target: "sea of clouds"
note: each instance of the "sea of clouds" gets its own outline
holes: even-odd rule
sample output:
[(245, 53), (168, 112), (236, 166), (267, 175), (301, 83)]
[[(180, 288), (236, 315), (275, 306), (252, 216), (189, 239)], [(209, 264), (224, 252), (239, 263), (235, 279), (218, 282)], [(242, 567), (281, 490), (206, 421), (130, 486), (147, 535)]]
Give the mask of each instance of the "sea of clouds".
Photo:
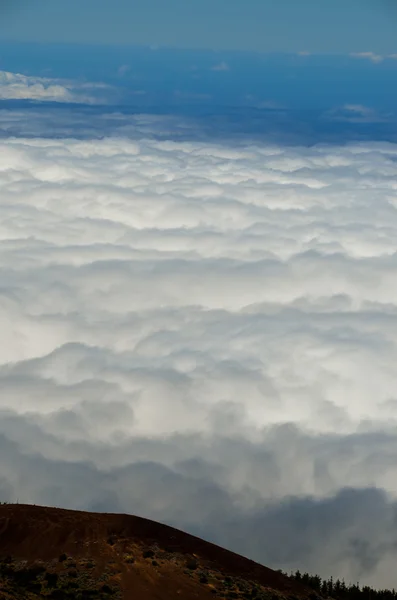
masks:
[[(394, 585), (394, 565), (397, 558), (397, 144), (371, 142), (306, 147), (266, 143), (159, 139), (149, 136), (94, 139), (7, 136), (4, 122), (16, 124), (22, 115), (4, 110), (0, 148), (0, 499), (85, 509), (135, 513), (178, 526), (276, 568), (299, 568), (380, 586)], [(153, 123), (154, 117), (142, 115), (132, 121), (131, 129)]]

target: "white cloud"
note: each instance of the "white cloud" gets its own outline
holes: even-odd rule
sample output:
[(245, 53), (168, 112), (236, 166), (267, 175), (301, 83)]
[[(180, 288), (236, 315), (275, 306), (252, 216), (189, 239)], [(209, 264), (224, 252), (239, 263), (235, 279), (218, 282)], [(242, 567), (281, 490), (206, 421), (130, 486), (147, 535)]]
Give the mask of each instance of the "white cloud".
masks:
[(212, 68), (213, 71), (229, 71), (230, 69), (229, 65), (224, 61), (223, 61), (218, 64), (214, 65)]
[(131, 69), (131, 66), (127, 64), (124, 64), (119, 67), (117, 72), (119, 76), (123, 76), (127, 74)]
[[(391, 586), (390, 564), (395, 558), (396, 536), (392, 527), (396, 496), (397, 350), (396, 240), (397, 236), (397, 146), (386, 143), (365, 143), (340, 146), (291, 147), (245, 144), (236, 145), (113, 138), (96, 140), (12, 139), (0, 141), (0, 386), (0, 494), (6, 499), (139, 513), (185, 527), (275, 566), (311, 568), (327, 574)], [(305, 523), (307, 534), (303, 545), (298, 523)]]
[(0, 71), (0, 100), (21, 99), (69, 103), (82, 103), (91, 104), (100, 103), (105, 100), (99, 95), (109, 88), (103, 84), (94, 84), (88, 83), (84, 84), (58, 79), (53, 79), (31, 76), (4, 71)]
[(358, 52), (354, 53), (351, 53), (350, 56), (357, 58), (367, 59), (374, 63), (379, 63), (383, 61), (385, 57), (381, 55), (377, 54), (373, 52)]
[(374, 123), (385, 122), (393, 120), (393, 115), (389, 113), (379, 112), (370, 107), (358, 104), (346, 104), (346, 105), (329, 110), (324, 114), (325, 118), (330, 118), (334, 120), (345, 121), (353, 123)]
[(357, 52), (349, 54), (352, 57), (362, 59), (366, 59), (376, 64), (380, 63), (387, 59), (396, 60), (397, 58), (397, 54), (382, 55), (372, 52)]

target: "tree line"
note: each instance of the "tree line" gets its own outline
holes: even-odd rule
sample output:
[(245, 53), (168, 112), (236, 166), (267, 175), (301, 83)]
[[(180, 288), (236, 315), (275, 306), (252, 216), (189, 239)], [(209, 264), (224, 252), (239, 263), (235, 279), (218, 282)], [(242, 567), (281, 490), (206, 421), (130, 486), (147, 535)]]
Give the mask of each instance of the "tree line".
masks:
[(300, 583), (313, 589), (319, 595), (326, 597), (333, 598), (337, 600), (397, 600), (397, 593), (395, 589), (375, 589), (369, 586), (362, 587), (358, 584), (347, 584), (342, 580), (335, 580), (331, 577), (329, 580), (323, 579), (317, 575), (311, 575), (307, 573), (301, 573), (299, 570), (288, 576)]

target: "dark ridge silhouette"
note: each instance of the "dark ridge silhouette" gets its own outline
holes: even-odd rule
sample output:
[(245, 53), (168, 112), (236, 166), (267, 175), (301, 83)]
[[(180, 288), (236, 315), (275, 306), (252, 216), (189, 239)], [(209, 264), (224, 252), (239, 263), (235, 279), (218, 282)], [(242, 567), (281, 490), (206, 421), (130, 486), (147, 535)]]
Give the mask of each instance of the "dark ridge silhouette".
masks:
[(318, 575), (311, 575), (307, 573), (302, 574), (299, 570), (288, 577), (293, 580), (306, 586), (312, 587), (313, 591), (324, 597), (333, 598), (337, 600), (397, 600), (397, 592), (393, 589), (375, 589), (369, 586), (360, 587), (359, 583), (355, 584), (346, 584), (344, 580), (335, 579), (331, 578), (327, 580), (323, 579)]

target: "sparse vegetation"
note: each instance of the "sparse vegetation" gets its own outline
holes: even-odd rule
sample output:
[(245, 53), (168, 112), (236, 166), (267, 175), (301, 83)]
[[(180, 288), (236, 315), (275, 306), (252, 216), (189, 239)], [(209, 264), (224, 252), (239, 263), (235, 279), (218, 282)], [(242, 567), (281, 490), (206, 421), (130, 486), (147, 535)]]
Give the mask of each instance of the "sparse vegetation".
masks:
[(196, 559), (192, 558), (186, 561), (186, 568), (190, 570), (196, 570), (198, 567), (198, 563)]
[[(0, 539), (0, 600), (131, 600), (201, 600), (213, 595), (215, 599), (226, 600), (397, 600), (396, 590), (377, 590), (333, 579), (325, 580), (299, 571), (290, 575), (265, 569), (246, 560), (189, 537), (183, 533), (167, 532), (167, 528), (159, 528), (158, 540), (154, 537), (155, 525), (151, 524), (145, 538), (145, 522), (120, 515), (93, 516), (65, 511), (9, 505), (1, 508), (0, 517), (4, 525)], [(129, 532), (134, 531), (134, 524), (141, 536), (132, 537)], [(37, 554), (46, 556), (49, 560), (38, 560)], [(51, 544), (45, 548), (47, 531)], [(14, 514), (14, 528), (8, 526)], [(43, 546), (37, 546), (37, 539), (42, 540)], [(17, 558), (9, 551), (13, 546)], [(39, 514), (36, 522), (32, 515)], [(58, 547), (54, 542), (59, 535)], [(14, 531), (19, 533), (13, 541)], [(2, 546), (5, 551), (1, 557)], [(114, 532), (123, 531), (122, 535)]]
[(121, 592), (106, 582), (102, 583), (91, 576), (87, 575), (85, 562), (73, 561), (77, 569), (68, 569), (69, 559), (58, 561), (62, 566), (60, 571), (54, 571), (54, 562), (42, 563), (37, 563), (29, 566), (10, 557), (0, 559), (0, 598), (18, 600), (33, 600), (46, 598), (53, 600), (103, 600), (111, 595), (113, 599), (121, 599)]
[(47, 586), (50, 587), (56, 587), (58, 580), (58, 574), (53, 572), (46, 572), (44, 578), (44, 580), (47, 582)]
[(134, 556), (130, 554), (126, 554), (124, 557), (124, 561), (128, 564), (132, 564), (136, 561), (135, 560)]

